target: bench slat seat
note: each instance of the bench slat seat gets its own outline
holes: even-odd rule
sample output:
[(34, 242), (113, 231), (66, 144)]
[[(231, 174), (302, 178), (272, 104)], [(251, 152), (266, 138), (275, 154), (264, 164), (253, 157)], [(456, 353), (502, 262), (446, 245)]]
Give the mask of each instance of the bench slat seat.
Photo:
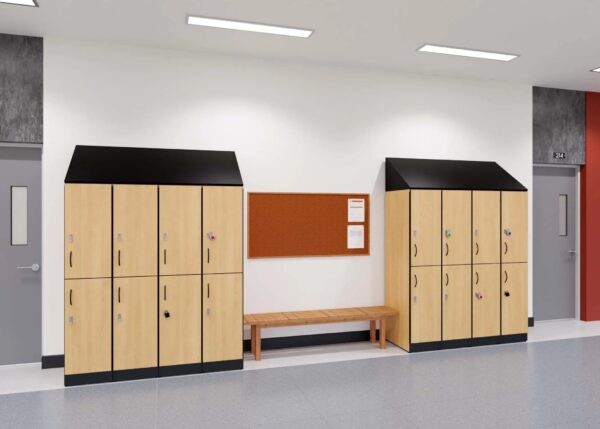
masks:
[(244, 315), (244, 325), (251, 325), (251, 348), (256, 360), (261, 360), (261, 328), (272, 327), (297, 326), (311, 324), (334, 323), (358, 321), (370, 321), (370, 336), (371, 342), (376, 342), (376, 321), (380, 320), (380, 347), (385, 349), (385, 330), (386, 318), (395, 316), (399, 313), (390, 307), (382, 306), (372, 306), (370, 307), (359, 307), (316, 310), (281, 312), (253, 314)]

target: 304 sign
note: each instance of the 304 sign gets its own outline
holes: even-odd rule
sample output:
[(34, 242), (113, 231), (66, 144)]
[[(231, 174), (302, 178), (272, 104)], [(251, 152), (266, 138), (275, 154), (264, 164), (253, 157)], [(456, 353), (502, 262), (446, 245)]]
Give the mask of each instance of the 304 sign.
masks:
[(553, 158), (556, 159), (566, 159), (566, 153), (564, 152), (553, 152)]

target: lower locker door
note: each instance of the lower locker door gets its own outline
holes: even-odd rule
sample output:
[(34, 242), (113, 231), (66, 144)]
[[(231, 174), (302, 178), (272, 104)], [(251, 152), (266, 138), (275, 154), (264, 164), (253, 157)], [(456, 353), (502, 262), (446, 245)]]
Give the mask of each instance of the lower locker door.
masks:
[(65, 280), (65, 375), (81, 374), (111, 371), (111, 279), (88, 279), (84, 280)]
[(158, 335), (157, 316), (157, 277), (134, 277), (132, 278), (114, 278), (113, 300), (114, 304), (113, 317), (114, 346), (113, 353), (114, 371), (122, 370), (157, 367), (157, 339)]
[(528, 327), (528, 263), (509, 263), (502, 265), (502, 275), (501, 279), (502, 287), (501, 303), (502, 313), (502, 335), (520, 334), (527, 333)]
[(500, 335), (500, 264), (488, 264), (484, 265), (473, 265), (473, 337), (476, 338)]
[(202, 298), (201, 293), (201, 276), (165, 276), (160, 278), (159, 285), (159, 342), (160, 346), (159, 359), (160, 366), (191, 364), (201, 362), (201, 317), (202, 313), (201, 302)]
[(456, 266), (447, 266), (443, 268), (442, 285), (442, 317), (443, 321), (442, 332), (442, 340), (451, 340), (471, 338), (471, 265), (458, 265)]
[(420, 343), (441, 341), (441, 313), (440, 290), (440, 283), (441, 267), (437, 266), (430, 267), (411, 267), (411, 302), (410, 306), (411, 310), (411, 343)]
[(242, 278), (242, 274), (213, 274), (215, 275), (203, 275), (203, 362), (214, 362), (243, 359), (243, 337)]

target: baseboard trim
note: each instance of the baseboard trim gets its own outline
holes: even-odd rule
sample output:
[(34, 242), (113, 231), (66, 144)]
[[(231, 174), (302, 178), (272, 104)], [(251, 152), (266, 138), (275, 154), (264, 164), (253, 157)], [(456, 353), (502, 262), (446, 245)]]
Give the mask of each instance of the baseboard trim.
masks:
[(123, 370), (113, 371), (113, 381), (125, 381), (145, 379), (150, 378), (154, 378), (158, 377), (158, 367), (152, 367), (150, 368), (144, 368)]
[(528, 327), (534, 327), (534, 323), (535, 323), (534, 317), (529, 317), (528, 320)]
[(106, 372), (90, 373), (82, 374), (64, 375), (64, 384), (66, 387), (90, 384), (105, 383), (110, 382), (114, 379), (112, 377), (113, 373), (109, 371), (110, 372)]
[(420, 343), (410, 344), (410, 353), (440, 350), (473, 347), (491, 345), (506, 344), (510, 343), (523, 342), (527, 342), (527, 334), (515, 334), (511, 335), (505, 335), (488, 337), (453, 340), (437, 342)]
[(60, 368), (64, 367), (64, 355), (50, 355), (46, 356), (42, 356), (41, 359), (41, 368), (43, 369)]
[(203, 363), (194, 363), (192, 364), (186, 364), (167, 366), (162, 366), (158, 368), (158, 376), (161, 377), (178, 376), (182, 375), (197, 374), (202, 373), (203, 369)]
[(226, 371), (243, 369), (243, 359), (237, 359), (239, 360), (234, 360), (214, 362), (206, 362), (202, 364), (204, 373)]
[[(363, 331), (352, 331), (332, 333), (305, 335), (281, 337), (263, 338), (261, 342), (261, 349), (265, 350), (287, 348), (305, 347), (356, 342), (365, 341), (369, 341), (370, 333), (367, 329)], [(251, 349), (251, 344), (249, 339), (244, 340), (244, 351), (248, 353)], [(377, 336), (379, 331), (377, 329)]]

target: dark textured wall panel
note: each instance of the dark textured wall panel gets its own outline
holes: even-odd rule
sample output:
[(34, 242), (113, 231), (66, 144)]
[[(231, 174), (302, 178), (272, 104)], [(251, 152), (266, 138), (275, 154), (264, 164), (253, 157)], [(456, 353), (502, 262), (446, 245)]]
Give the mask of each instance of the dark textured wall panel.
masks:
[[(585, 92), (533, 87), (533, 163), (581, 165), (585, 163)], [(554, 152), (565, 153), (565, 158), (555, 158)]]
[(43, 143), (43, 39), (34, 37), (0, 34), (0, 142)]

